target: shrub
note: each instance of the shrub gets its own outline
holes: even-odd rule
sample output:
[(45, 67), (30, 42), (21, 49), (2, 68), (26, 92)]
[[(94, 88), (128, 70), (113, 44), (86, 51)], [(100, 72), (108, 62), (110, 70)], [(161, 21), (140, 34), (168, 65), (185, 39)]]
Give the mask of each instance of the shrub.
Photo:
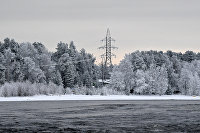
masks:
[[(45, 95), (54, 94), (59, 95), (64, 94), (64, 90), (62, 86), (57, 86), (57, 85), (53, 83), (45, 84), (39, 83), (35, 83), (33, 84), (27, 81), (28, 82), (17, 82), (5, 83), (2, 87), (1, 85), (0, 92), (0, 96), (6, 97), (17, 96), (26, 96), (41, 95)], [(66, 94), (70, 94), (72, 93), (71, 90), (67, 89)]]
[(115, 89), (105, 87), (101, 88), (89, 88), (84, 87), (80, 88), (77, 88), (73, 89), (74, 94), (79, 95), (124, 95), (124, 92), (115, 90)]
[(61, 86), (57, 86), (56, 84), (52, 83), (47, 84), (39, 83), (32, 83), (28, 81), (24, 82), (16, 82), (6, 83), (0, 87), (0, 96), (6, 97), (19, 96), (24, 96), (43, 95), (60, 95), (67, 94), (86, 95), (124, 95), (126, 94), (122, 91), (118, 91), (115, 89), (105, 87), (101, 88), (94, 88), (80, 87), (69, 89), (71, 88), (64, 88)]

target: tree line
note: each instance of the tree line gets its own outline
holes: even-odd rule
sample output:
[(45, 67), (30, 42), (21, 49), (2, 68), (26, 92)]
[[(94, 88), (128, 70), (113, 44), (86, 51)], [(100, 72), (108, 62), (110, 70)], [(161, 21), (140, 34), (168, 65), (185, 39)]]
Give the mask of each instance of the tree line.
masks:
[(165, 52), (161, 51), (154, 51), (136, 51), (130, 54), (126, 55), (119, 65), (115, 66), (111, 75), (110, 87), (117, 89), (117, 90), (126, 92), (126, 94), (153, 95), (157, 95), (155, 94), (161, 95), (166, 94), (170, 95), (174, 94), (193, 95), (200, 95), (200, 53), (196, 53), (192, 51), (187, 51), (184, 53), (178, 53), (170, 51)]
[[(62, 94), (69, 94), (73, 93), (78, 94), (120, 94), (157, 95), (161, 95), (165, 94), (170, 95), (174, 94), (193, 95), (200, 95), (200, 53), (196, 53), (192, 51), (187, 51), (184, 53), (178, 53), (170, 51), (165, 52), (161, 51), (138, 51), (125, 55), (124, 59), (118, 65), (114, 65), (112, 71), (105, 70), (107, 67), (104, 68), (104, 77), (106, 74), (106, 78), (110, 78), (110, 84), (106, 85), (106, 89), (97, 81), (102, 78), (102, 65), (96, 65), (95, 62), (96, 58), (91, 54), (87, 53), (85, 49), (77, 50), (73, 42), (67, 43), (59, 42), (55, 52), (49, 52), (42, 43), (38, 42), (30, 43), (31, 42), (19, 43), (12, 39), (7, 38), (2, 42), (0, 42), (0, 95), (2, 92), (4, 96), (21, 96), (23, 90), (23, 95), (46, 94), (53, 94), (57, 93)], [(28, 90), (34, 90), (34, 93)], [(12, 89), (17, 87), (17, 90)]]
[(59, 42), (55, 52), (49, 52), (42, 43), (38, 42), (30, 43), (29, 42), (25, 43), (18, 43), (12, 39), (7, 38), (2, 42), (0, 42), (0, 85), (2, 85), (6, 82), (21, 82), (28, 81), (31, 83), (41, 83), (46, 84), (53, 83), (59, 86), (63, 86), (65, 88), (70, 88), (81, 87), (85, 86), (89, 88), (93, 86), (97, 86), (97, 65), (95, 65), (95, 58), (91, 53), (87, 53), (85, 49), (78, 51), (72, 40), (68, 45), (67, 43)]

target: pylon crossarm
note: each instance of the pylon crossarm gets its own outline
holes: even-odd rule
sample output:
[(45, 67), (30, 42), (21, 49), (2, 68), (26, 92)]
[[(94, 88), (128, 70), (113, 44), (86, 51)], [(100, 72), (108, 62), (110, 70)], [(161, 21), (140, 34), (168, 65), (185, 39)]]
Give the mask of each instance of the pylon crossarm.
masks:
[(106, 48), (106, 46), (102, 46), (97, 49), (102, 49)]
[(105, 54), (103, 54), (102, 53), (101, 58), (103, 58), (107, 55)]
[(114, 49), (118, 49), (118, 47), (113, 46), (110, 48)]

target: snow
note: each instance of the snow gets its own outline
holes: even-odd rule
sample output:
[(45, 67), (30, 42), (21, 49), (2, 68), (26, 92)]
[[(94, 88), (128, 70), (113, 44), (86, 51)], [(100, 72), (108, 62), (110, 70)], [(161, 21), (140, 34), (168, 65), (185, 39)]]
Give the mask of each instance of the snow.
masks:
[(132, 95), (128, 96), (124, 95), (111, 95), (107, 96), (93, 95), (56, 95), (50, 96), (42, 95), (38, 95), (38, 96), (20, 97), (0, 97), (0, 102), (7, 101), (53, 101), (70, 100), (200, 100), (200, 96), (193, 96), (175, 95), (171, 95), (153, 96), (144, 96)]

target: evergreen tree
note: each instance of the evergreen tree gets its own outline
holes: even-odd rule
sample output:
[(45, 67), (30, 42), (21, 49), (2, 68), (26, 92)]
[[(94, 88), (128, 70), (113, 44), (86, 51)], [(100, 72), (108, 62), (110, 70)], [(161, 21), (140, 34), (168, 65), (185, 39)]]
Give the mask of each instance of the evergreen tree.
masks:
[(5, 72), (6, 68), (1, 64), (0, 65), (0, 85), (4, 84), (6, 80), (5, 77)]
[(184, 60), (182, 61), (192, 62), (194, 59), (195, 61), (196, 55), (193, 51), (186, 51), (183, 55), (182, 59)]
[(56, 49), (58, 50), (54, 53), (53, 52), (52, 58), (55, 62), (59, 62), (58, 61), (61, 57), (63, 54), (68, 53), (69, 55), (69, 51), (68, 44), (66, 43), (61, 42), (59, 43), (58, 44)]
[(85, 86), (89, 88), (93, 87), (92, 86), (92, 79), (88, 71), (87, 71), (83, 74), (84, 84)]
[(68, 87), (72, 88), (74, 85), (74, 78), (75, 68), (72, 61), (70, 56), (68, 56), (70, 55), (66, 53), (64, 54), (63, 54), (59, 60), (59, 67), (61, 74), (63, 82), (63, 84), (65, 88)]

